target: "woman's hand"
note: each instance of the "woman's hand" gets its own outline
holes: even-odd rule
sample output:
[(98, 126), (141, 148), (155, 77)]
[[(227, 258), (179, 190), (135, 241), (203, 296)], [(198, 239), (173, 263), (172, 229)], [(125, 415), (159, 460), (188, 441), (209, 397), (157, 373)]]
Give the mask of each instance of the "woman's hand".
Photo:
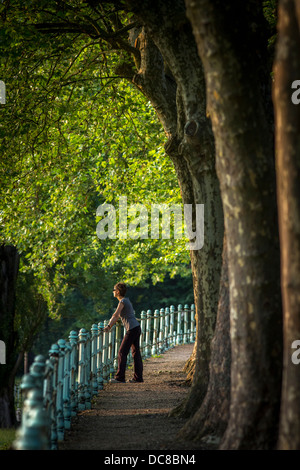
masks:
[(109, 328), (111, 327), (107, 325), (103, 330), (105, 332), (109, 332), (111, 328)]

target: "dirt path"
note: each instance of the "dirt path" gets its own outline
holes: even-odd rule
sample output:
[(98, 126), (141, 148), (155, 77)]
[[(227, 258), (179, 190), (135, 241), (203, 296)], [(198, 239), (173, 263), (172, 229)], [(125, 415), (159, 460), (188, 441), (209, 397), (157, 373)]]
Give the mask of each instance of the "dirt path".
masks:
[[(189, 344), (176, 347), (166, 352), (160, 357), (144, 360), (144, 383), (106, 384), (104, 388), (93, 400), (91, 409), (79, 413), (72, 423), (72, 429), (65, 434), (65, 439), (59, 446), (59, 450), (169, 450), (199, 450), (208, 448), (198, 443), (177, 440), (176, 435), (185, 422), (182, 418), (169, 417), (168, 413), (186, 397), (189, 389), (185, 383), (185, 375), (183, 368), (186, 361), (192, 353), (193, 345)], [(126, 379), (131, 378), (132, 373), (128, 369)]]

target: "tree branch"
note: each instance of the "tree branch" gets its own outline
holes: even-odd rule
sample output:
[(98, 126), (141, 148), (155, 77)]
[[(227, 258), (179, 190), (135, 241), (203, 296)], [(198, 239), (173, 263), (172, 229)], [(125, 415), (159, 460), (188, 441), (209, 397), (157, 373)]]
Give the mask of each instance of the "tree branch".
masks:
[(138, 73), (133, 77), (133, 82), (151, 102), (163, 126), (165, 131), (168, 136), (175, 133), (177, 124), (176, 117), (176, 83), (165, 74), (165, 70), (163, 58), (160, 52), (153, 42), (143, 29), (135, 41), (137, 47), (138, 47), (141, 59)]

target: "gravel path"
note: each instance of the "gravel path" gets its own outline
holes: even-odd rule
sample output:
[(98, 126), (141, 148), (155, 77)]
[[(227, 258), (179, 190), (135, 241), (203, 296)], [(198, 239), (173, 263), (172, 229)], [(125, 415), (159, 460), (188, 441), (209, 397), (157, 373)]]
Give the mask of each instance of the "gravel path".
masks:
[[(92, 400), (92, 409), (80, 412), (72, 422), (72, 429), (65, 432), (65, 440), (59, 444), (59, 450), (197, 450), (201, 450), (205, 448), (202, 444), (177, 440), (176, 435), (186, 421), (181, 418), (168, 417), (169, 412), (187, 396), (189, 389), (185, 382), (186, 377), (183, 368), (193, 349), (193, 344), (176, 346), (159, 357), (153, 357), (144, 361), (144, 383), (105, 384), (104, 389)], [(132, 372), (127, 370), (127, 380), (131, 378)]]

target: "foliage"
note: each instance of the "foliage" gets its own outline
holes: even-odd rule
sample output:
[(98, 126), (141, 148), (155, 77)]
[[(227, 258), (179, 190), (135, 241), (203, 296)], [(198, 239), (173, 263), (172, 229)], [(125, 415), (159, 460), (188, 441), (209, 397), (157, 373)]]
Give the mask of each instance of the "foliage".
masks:
[[(108, 294), (113, 283), (121, 278), (133, 285), (162, 281), (167, 273), (189, 275), (189, 253), (183, 240), (99, 240), (96, 235), (96, 209), (102, 203), (109, 202), (118, 207), (118, 195), (126, 195), (130, 204), (141, 202), (149, 208), (153, 202), (180, 203), (180, 195), (174, 169), (163, 151), (164, 136), (151, 106), (129, 82), (115, 73), (128, 54), (115, 48), (92, 35), (65, 31), (61, 34), (44, 34), (33, 25), (54, 14), (65, 21), (77, 15), (78, 24), (84, 19), (81, 1), (58, 12), (55, 2), (14, 2), (0, 4), (1, 24), (0, 34), (1, 44), (0, 76), (7, 86), (6, 105), (0, 107), (0, 131), (1, 153), (0, 179), (1, 183), (0, 222), (1, 243), (16, 245), (21, 256), (16, 327), (22, 331), (23, 342), (37, 330), (39, 308), (43, 313), (46, 306), (53, 318), (70, 317), (88, 323), (98, 315), (105, 315), (112, 306)], [(113, 15), (111, 6), (105, 5), (105, 14)]]
[(274, 49), (277, 35), (276, 27), (277, 23), (277, 7), (278, 1), (276, 0), (265, 0), (263, 3), (263, 9), (264, 15), (267, 21), (269, 29), (269, 37), (268, 44), (270, 49), (273, 53), (271, 54), (273, 59)]
[(16, 431), (15, 429), (0, 429), (0, 451), (5, 450), (11, 450), (13, 442), (14, 442)]

